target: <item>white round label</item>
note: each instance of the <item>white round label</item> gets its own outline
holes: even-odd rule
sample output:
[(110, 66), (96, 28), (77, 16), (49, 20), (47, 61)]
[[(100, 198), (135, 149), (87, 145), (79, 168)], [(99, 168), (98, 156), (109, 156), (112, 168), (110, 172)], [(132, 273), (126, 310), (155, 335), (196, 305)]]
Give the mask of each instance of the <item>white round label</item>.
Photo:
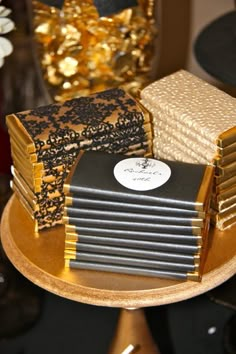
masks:
[(141, 191), (145, 191), (154, 189), (159, 187), (168, 181), (171, 174), (171, 170), (169, 166), (165, 163), (161, 161), (155, 159), (142, 157), (138, 157), (134, 158), (128, 158), (118, 162), (114, 168), (114, 175), (117, 181), (125, 187), (134, 190)]

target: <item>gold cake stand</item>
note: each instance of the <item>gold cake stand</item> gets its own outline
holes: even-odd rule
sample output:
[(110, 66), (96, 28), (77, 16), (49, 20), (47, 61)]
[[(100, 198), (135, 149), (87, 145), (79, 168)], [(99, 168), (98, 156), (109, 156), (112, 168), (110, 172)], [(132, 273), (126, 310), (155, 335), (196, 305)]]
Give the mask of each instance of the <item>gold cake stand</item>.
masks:
[(204, 293), (216, 287), (226, 281), (236, 273), (236, 226), (223, 232), (214, 228), (210, 229), (209, 242), (209, 250), (206, 260), (203, 275), (201, 282), (187, 281), (179, 281), (157, 278), (82, 270), (73, 270), (64, 267), (64, 226), (59, 226), (35, 235), (33, 222), (16, 197), (13, 195), (4, 209), (1, 222), (1, 239), (4, 250), (12, 263), (23, 275), (35, 284), (59, 296), (80, 302), (99, 306), (118, 307), (122, 309), (118, 323), (117, 330), (110, 348), (110, 354), (134, 353), (155, 354), (160, 353), (150, 334), (142, 308), (167, 304), (185, 300)]

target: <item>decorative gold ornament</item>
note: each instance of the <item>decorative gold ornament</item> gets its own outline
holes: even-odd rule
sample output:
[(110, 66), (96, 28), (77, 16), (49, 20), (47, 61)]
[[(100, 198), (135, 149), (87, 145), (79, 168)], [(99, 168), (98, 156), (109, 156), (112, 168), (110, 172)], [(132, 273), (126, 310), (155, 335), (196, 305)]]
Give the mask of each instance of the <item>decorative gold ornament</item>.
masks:
[(154, 54), (154, 41), (157, 34), (154, 11), (154, 0), (142, 0), (134, 7), (125, 9), (118, 13), (105, 17), (100, 17), (92, 0), (65, 0), (62, 10), (43, 4), (39, 1), (33, 0), (33, 19), (35, 40), (38, 45), (38, 54), (44, 78), (53, 100), (60, 101), (86, 95), (113, 87), (121, 86), (126, 90), (135, 95), (145, 85), (151, 81), (151, 71)]
[[(2, 67), (4, 63), (4, 59), (5, 57), (10, 55), (13, 51), (13, 46), (11, 42), (6, 38), (2, 37), (3, 33), (4, 35), (12, 31), (15, 27), (15, 25), (13, 21), (7, 17), (11, 14), (11, 9), (5, 7), (0, 5), (0, 67)], [(0, 4), (1, 2), (1, 0), (0, 0)]]

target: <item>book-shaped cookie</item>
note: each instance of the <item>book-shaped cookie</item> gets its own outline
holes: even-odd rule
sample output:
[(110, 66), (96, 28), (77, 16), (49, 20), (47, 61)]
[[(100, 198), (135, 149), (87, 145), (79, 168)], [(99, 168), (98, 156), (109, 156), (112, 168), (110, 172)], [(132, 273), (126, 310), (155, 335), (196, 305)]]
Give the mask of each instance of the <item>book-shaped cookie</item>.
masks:
[[(49, 151), (54, 155), (60, 155), (73, 149), (72, 143), (79, 144), (85, 141), (89, 145), (101, 145), (101, 138), (107, 143), (111, 138), (115, 140), (125, 134), (125, 137), (141, 135), (145, 134), (144, 124), (148, 124), (150, 127), (149, 114), (133, 98), (122, 89), (118, 88), (114, 88), (85, 97), (81, 97), (68, 100), (63, 103), (54, 103), (49, 105), (26, 111), (8, 115), (6, 121), (12, 136), (16, 138), (24, 151), (30, 154), (37, 153), (37, 159), (40, 161), (50, 156), (47, 155)], [(150, 132), (150, 128), (146, 129)], [(136, 134), (138, 130), (140, 134)]]
[(139, 219), (139, 214), (136, 217), (136, 222), (133, 221), (133, 219), (124, 221), (122, 220), (109, 220), (101, 218), (91, 219), (93, 218), (83, 218), (63, 217), (64, 224), (68, 224), (78, 226), (78, 229), (80, 226), (87, 227), (102, 228), (106, 228), (112, 231), (113, 229), (126, 230), (131, 230), (136, 231), (166, 233), (180, 234), (193, 235), (199, 236), (203, 233), (203, 228), (196, 226), (174, 225), (166, 223), (164, 225), (163, 223), (149, 222), (149, 223)]
[[(73, 166), (64, 184), (64, 193), (67, 195), (100, 198), (103, 200), (116, 200), (120, 202), (131, 202), (143, 205), (147, 204), (162, 207), (178, 208), (190, 210), (204, 211), (208, 207), (212, 184), (213, 174), (214, 170), (212, 166), (206, 165), (199, 165), (184, 163), (176, 161), (161, 161), (170, 171), (170, 176), (168, 180), (158, 188), (144, 191), (140, 191), (128, 188), (121, 184), (114, 175), (114, 169), (117, 164), (123, 160), (128, 160), (127, 156), (116, 154), (111, 154), (89, 151), (91, 152), (81, 152), (76, 162)], [(131, 182), (135, 179), (137, 175), (149, 179), (150, 175), (155, 179), (162, 174), (160, 166), (154, 167), (157, 160), (142, 158), (132, 158), (132, 164), (130, 168), (126, 168), (125, 175), (130, 176)], [(146, 164), (152, 165), (150, 172)]]
[(169, 279), (175, 279), (184, 281), (188, 280), (199, 281), (200, 277), (198, 272), (173, 271), (164, 269), (156, 269), (144, 268), (137, 266), (130, 266), (118, 264), (97, 262), (90, 261), (86, 261), (71, 259), (66, 259), (65, 264), (69, 267), (73, 269), (80, 269), (100, 271), (116, 273), (144, 276), (155, 277)]
[[(153, 242), (157, 242), (165, 244), (168, 243), (173, 243), (177, 245), (177, 247), (184, 245), (182, 249), (185, 249), (185, 245), (197, 246), (202, 244), (203, 240), (201, 239), (206, 235), (195, 236), (197, 235), (177, 234), (171, 233), (149, 232), (116, 229), (98, 228), (78, 226), (73, 225), (69, 224), (65, 224), (65, 231), (67, 240), (77, 240), (83, 236), (88, 236), (87, 239), (91, 239), (91, 243), (96, 238), (97, 242), (111, 242), (113, 243), (112, 239), (116, 239), (116, 242), (127, 242), (124, 240), (128, 240), (132, 241), (131, 243), (135, 245), (136, 241), (145, 241), (152, 242), (149, 244), (147, 243), (148, 248), (153, 246)], [(197, 251), (197, 248), (191, 249), (189, 250)], [(139, 245), (137, 242), (137, 247)], [(120, 241), (118, 240), (123, 239)], [(142, 245), (142, 243), (139, 244)], [(188, 247), (186, 249), (188, 250)]]

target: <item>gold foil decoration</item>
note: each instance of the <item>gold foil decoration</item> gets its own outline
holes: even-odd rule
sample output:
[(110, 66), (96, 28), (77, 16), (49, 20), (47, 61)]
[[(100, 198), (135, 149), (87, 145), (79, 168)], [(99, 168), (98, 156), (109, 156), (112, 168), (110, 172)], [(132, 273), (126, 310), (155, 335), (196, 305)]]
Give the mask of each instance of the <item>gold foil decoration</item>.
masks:
[(136, 7), (128, 8), (109, 17), (99, 17), (97, 10), (92, 0), (65, 0), (64, 5), (61, 10), (45, 5), (39, 1), (33, 0), (33, 30), (38, 49), (38, 55), (42, 70), (43, 76), (53, 100), (61, 102), (71, 98), (87, 95), (113, 87), (120, 86), (135, 96), (138, 91), (151, 81), (152, 67), (154, 56), (154, 44), (157, 33), (155, 19), (154, 0), (141, 0)]

